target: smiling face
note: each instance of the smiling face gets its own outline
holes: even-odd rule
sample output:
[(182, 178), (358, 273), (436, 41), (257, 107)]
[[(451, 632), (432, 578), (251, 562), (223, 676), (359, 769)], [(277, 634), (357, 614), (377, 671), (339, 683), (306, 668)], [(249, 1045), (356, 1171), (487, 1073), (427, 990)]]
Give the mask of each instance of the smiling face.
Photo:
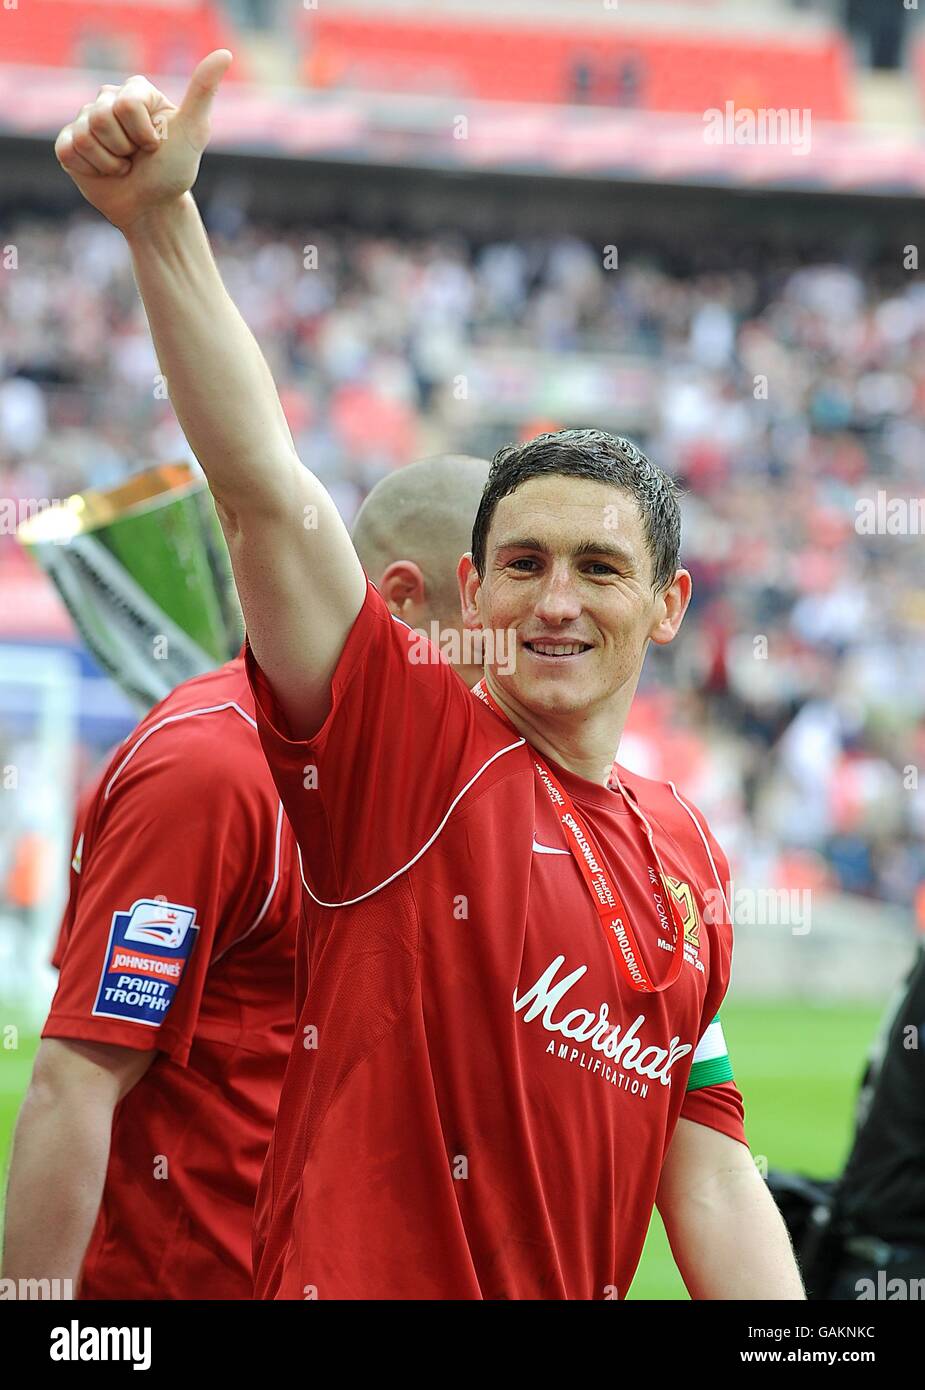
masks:
[(516, 630), (516, 663), (512, 673), (488, 666), (489, 684), (512, 710), (554, 716), (594, 712), (623, 719), (632, 699), (650, 638), (660, 644), (673, 639), (689, 600), (690, 578), (680, 569), (666, 594), (652, 594), (653, 571), (640, 511), (632, 494), (610, 484), (573, 476), (546, 474), (528, 479), (497, 503), (487, 539), (485, 573), (482, 583), (470, 562), (462, 572), (467, 623), (489, 630)]

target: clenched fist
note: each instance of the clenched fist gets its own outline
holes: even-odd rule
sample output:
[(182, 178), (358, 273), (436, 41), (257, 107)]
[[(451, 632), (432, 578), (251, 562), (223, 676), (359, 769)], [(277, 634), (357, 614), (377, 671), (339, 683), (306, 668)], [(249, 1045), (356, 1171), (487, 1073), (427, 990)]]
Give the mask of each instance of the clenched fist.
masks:
[(219, 49), (206, 56), (195, 69), (179, 107), (142, 76), (133, 76), (121, 86), (103, 85), (96, 100), (83, 107), (77, 119), (64, 127), (54, 142), (57, 159), (83, 194), (111, 223), (124, 232), (147, 213), (181, 198), (195, 183), (202, 154), (210, 138), (210, 110), (215, 93), (233, 58), (229, 50)]

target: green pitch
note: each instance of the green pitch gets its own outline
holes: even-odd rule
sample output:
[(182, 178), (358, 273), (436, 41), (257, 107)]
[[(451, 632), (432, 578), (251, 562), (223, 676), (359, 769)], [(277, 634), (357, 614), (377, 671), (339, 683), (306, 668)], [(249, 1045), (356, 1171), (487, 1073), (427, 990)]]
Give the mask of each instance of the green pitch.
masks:
[(21, 1019), (12, 1013), (7, 1016), (0, 1015), (0, 1229), (2, 1229), (10, 1150), (15, 1123), (21, 1101), (28, 1085), (35, 1053), (39, 1040), (37, 1036), (23, 1027)]
[[(746, 1129), (753, 1155), (766, 1157), (768, 1167), (798, 1170), (817, 1177), (833, 1176), (844, 1162), (851, 1133), (854, 1099), (868, 1046), (874, 1037), (881, 1011), (875, 1008), (824, 1008), (809, 1005), (726, 1005), (722, 1011), (724, 1031), (737, 1079), (746, 1103)], [(21, 1032), (16, 1049), (0, 1048), (0, 1171), (5, 1191), (9, 1150), (17, 1111), (28, 1081), (38, 1038)], [(678, 1299), (687, 1297), (656, 1212), (637, 1275), (629, 1295), (631, 1299)]]
[[(868, 1047), (874, 1038), (882, 1010), (859, 1007), (822, 1008), (808, 1003), (803, 1005), (724, 1005), (720, 1013), (737, 1084), (744, 1096), (746, 1132), (753, 1156), (765, 1156), (768, 1168), (789, 1169), (817, 1177), (835, 1176), (846, 1158), (851, 1135), (854, 1102)], [(643, 1256), (628, 1298), (633, 1299), (687, 1299), (687, 1294), (671, 1255), (664, 1229), (656, 1211), (653, 1217)]]

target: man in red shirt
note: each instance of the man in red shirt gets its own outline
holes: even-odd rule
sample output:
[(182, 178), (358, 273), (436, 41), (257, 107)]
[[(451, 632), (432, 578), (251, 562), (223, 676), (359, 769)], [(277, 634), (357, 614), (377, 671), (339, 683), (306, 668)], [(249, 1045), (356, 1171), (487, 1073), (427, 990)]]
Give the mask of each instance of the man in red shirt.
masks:
[[(547, 436), (498, 453), (459, 572), (466, 625), (485, 634), (485, 678), (476, 697), (388, 611), (368, 581), (329, 495), (298, 459), (264, 359), (221, 284), (192, 195), (213, 99), (231, 56), (221, 49), (200, 63), (178, 108), (141, 77), (102, 94), (58, 135), (56, 155), (86, 197), (125, 233), (172, 403), (215, 494), (246, 618), (261, 740), (301, 850), (312, 980), (296, 1027), (306, 1044), (292, 1053), (260, 1201), (258, 1294), (294, 1298), (623, 1298), (635, 1268), (654, 1201), (658, 1204), (687, 1287), (698, 1298), (802, 1298), (802, 1290), (784, 1224), (745, 1146), (737, 1091), (721, 1079), (684, 1100), (696, 1048), (708, 1039), (728, 978), (732, 935), (721, 904), (727, 866), (701, 818), (671, 786), (613, 773), (613, 762), (649, 643), (673, 640), (690, 599), (690, 574), (678, 567), (679, 513), (672, 483), (627, 441), (587, 430)], [(516, 661), (498, 659), (513, 634)]]
[[(287, 1298), (599, 1298), (625, 1295), (640, 1256), (668, 1147), (679, 1119), (732, 1141), (748, 1163), (740, 1102), (715, 1017), (730, 978), (731, 930), (718, 906), (730, 874), (724, 857), (701, 817), (671, 786), (620, 772), (624, 796), (565, 763), (569, 742), (540, 741), (539, 700), (575, 700), (567, 685), (598, 674), (582, 657), (520, 656), (515, 677), (486, 681), (515, 715), (531, 700), (520, 731), (477, 700), (438, 663), (415, 661), (417, 639), (389, 614), (371, 585), (334, 671), (330, 712), (314, 737), (301, 740), (252, 654), (248, 656), (264, 748), (301, 846), (309, 949), (316, 964), (298, 1028), (315, 1038), (314, 1049), (293, 1052), (262, 1188), (256, 1295)], [(569, 515), (570, 477), (551, 475), (548, 499), (527, 503), (527, 483), (508, 498), (499, 564), (516, 565), (504, 616), (523, 613), (524, 640), (601, 650), (605, 606), (626, 598), (598, 544), (578, 580), (552, 573), (556, 517)], [(670, 990), (642, 995), (623, 977), (562, 832), (562, 790), (594, 832), (653, 981), (662, 984), (674, 958), (681, 968)], [(577, 450), (584, 441), (546, 436), (519, 453)], [(544, 756), (541, 776), (523, 736), (528, 728)], [(701, 1042), (699, 1087), (688, 1092), (695, 1050)], [(302, 770), (316, 768), (317, 787), (306, 793)], [(640, 806), (655, 836), (652, 847), (633, 806)], [(672, 900), (682, 921), (675, 953)], [(559, 791), (547, 797), (543, 783), (550, 770)], [(478, 575), (464, 560), (469, 594)]]
[[(117, 750), (77, 817), (69, 899), (54, 957), (60, 976), (18, 1127), (10, 1178), (4, 1273), (9, 1276), (70, 1278), (82, 1298), (251, 1298), (251, 1242), (255, 1195), (294, 1033), (294, 952), (301, 893), (295, 844), (260, 747), (252, 697), (241, 658), (182, 685), (156, 706)], [(413, 465), (374, 488), (357, 518), (356, 542), (390, 609), (424, 625), (447, 622), (446, 595), (456, 578), (444, 557), (464, 545), (488, 470), (483, 460), (447, 457)], [(459, 663), (459, 674), (473, 682), (479, 673)]]

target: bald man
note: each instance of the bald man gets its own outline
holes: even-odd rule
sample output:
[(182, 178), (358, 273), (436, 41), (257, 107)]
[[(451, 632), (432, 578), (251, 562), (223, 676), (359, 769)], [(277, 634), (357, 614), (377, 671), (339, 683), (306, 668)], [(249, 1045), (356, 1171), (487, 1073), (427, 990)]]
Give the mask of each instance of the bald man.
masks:
[[(69, 900), (55, 957), (60, 977), (18, 1123), (10, 1171), (3, 1277), (69, 1280), (83, 1299), (230, 1299), (252, 1297), (251, 1244), (256, 1186), (274, 1123), (282, 1077), (292, 1045), (294, 975), (299, 1002), (307, 979), (298, 928), (301, 887), (295, 846), (257, 737), (253, 699), (241, 657), (180, 686), (150, 712), (111, 759), (76, 828)], [(393, 474), (372, 490), (357, 519), (357, 549), (392, 612), (412, 626), (461, 634), (462, 616), (455, 576), (487, 476), (487, 461), (437, 457)], [(482, 674), (477, 664), (456, 666), (470, 685)]]
[(470, 549), (472, 523), (487, 479), (488, 462), (468, 455), (448, 455), (412, 464), (395, 472), (377, 484), (360, 509), (353, 525), (352, 540), (364, 569), (373, 580), (392, 612), (413, 628), (418, 629), (442, 649), (461, 678), (471, 689), (482, 676), (481, 633), (463, 627), (456, 567), (460, 557)]

